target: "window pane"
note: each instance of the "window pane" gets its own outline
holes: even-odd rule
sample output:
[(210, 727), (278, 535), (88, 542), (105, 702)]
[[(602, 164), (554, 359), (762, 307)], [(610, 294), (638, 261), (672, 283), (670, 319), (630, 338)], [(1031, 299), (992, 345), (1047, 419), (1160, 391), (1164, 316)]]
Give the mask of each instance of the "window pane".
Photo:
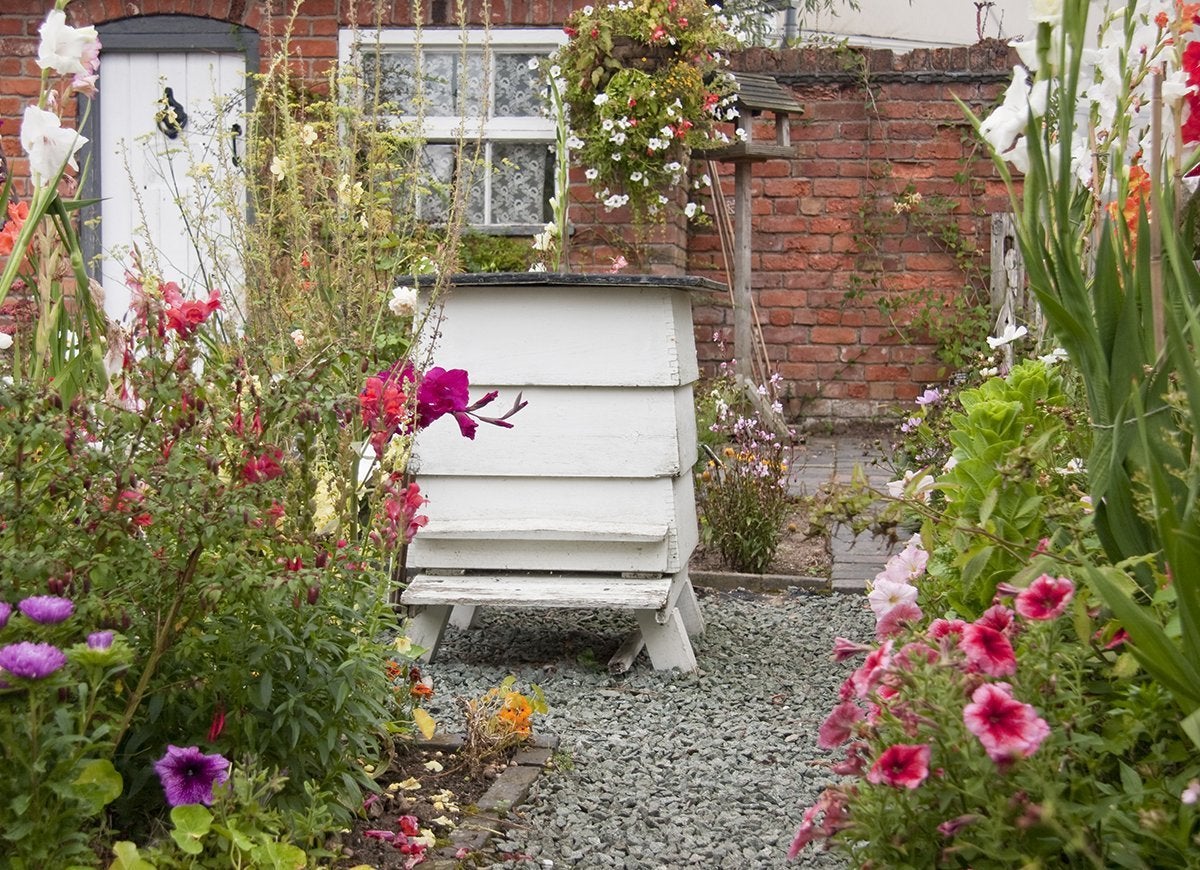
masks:
[(540, 116), (542, 108), (540, 71), (529, 69), (529, 62), (539, 55), (498, 53), (494, 56), (495, 64), (495, 87), (494, 116)]
[(375, 78), (377, 70), (379, 75), (379, 98), (381, 102), (393, 104), (399, 114), (415, 114), (413, 103), (415, 88), (414, 58), (411, 53), (399, 52), (381, 52), (377, 55), (365, 52), (362, 61), (364, 78), (370, 99), (375, 86)]
[[(429, 189), (422, 191), (418, 201), (418, 218), (434, 223), (443, 223), (448, 219), (450, 198), (458, 164), (459, 148), (452, 144), (432, 144), (424, 147), (423, 170), (431, 181)], [(464, 178), (471, 183), (466, 202), (466, 222), (477, 225), (484, 223), (484, 193), (482, 172), (464, 171)]]
[(457, 114), (455, 107), (454, 92), (457, 81), (457, 59), (454, 54), (425, 52), (423, 58), (425, 82), (424, 96), (427, 101), (424, 116), (453, 116)]
[(545, 181), (549, 152), (545, 144), (492, 143), (491, 201), (491, 224), (535, 224), (543, 222), (546, 197)]

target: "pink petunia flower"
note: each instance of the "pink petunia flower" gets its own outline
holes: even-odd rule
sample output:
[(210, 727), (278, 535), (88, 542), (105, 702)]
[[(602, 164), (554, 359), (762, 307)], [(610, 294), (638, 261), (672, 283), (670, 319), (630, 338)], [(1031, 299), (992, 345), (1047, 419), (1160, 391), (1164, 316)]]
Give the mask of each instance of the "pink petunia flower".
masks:
[(876, 625), (876, 637), (881, 640), (898, 635), (906, 625), (918, 622), (924, 616), (918, 605), (908, 602), (902, 602), (889, 610), (878, 619)]
[(893, 641), (889, 639), (882, 645), (867, 656), (863, 663), (849, 678), (857, 697), (864, 698), (880, 683), (886, 671), (890, 664), (893, 645)]
[(833, 652), (833, 660), (836, 662), (843, 662), (860, 654), (868, 652), (873, 648), (871, 646), (854, 642), (842, 637), (836, 637), (834, 641)]
[(853, 741), (846, 747), (846, 758), (842, 761), (834, 764), (830, 767), (833, 773), (844, 776), (860, 776), (866, 766), (866, 758), (863, 753), (867, 748), (867, 744), (862, 741)]
[(910, 583), (924, 573), (927, 566), (929, 555), (922, 545), (919, 533), (913, 535), (903, 549), (889, 558), (881, 575), (889, 580), (900, 583)]
[(926, 744), (894, 744), (884, 751), (872, 766), (866, 777), (868, 782), (902, 788), (915, 789), (927, 778), (929, 773), (930, 747)]
[(1001, 677), (1016, 673), (1016, 659), (1010, 642), (1005, 635), (993, 628), (976, 623), (965, 627), (960, 647), (966, 655), (968, 663), (976, 670), (993, 677)]
[(994, 684), (988, 683), (977, 688), (972, 695), (972, 701), (964, 707), (963, 718), (967, 729), (978, 738), (991, 759), (1000, 764), (1031, 755), (1049, 734), (1049, 727), (1032, 706), (1014, 699), (1007, 684)]
[(1053, 620), (1062, 614), (1073, 597), (1075, 588), (1071, 580), (1065, 577), (1052, 577), (1047, 574), (1042, 574), (1016, 596), (1015, 609), (1023, 617), (1033, 620)]
[(890, 610), (903, 603), (915, 604), (918, 596), (917, 588), (906, 582), (898, 582), (888, 579), (882, 571), (875, 579), (871, 591), (867, 597), (871, 608), (877, 618), (881, 618)]
[(989, 608), (976, 620), (974, 624), (986, 626), (1007, 635), (1011, 634), (1014, 627), (1013, 610), (1003, 605), (996, 604)]
[(949, 620), (942, 618), (936, 618), (929, 626), (928, 633), (931, 639), (938, 640), (951, 635), (961, 638), (967, 623), (960, 619)]
[(851, 736), (853, 725), (863, 718), (863, 713), (860, 707), (852, 701), (845, 701), (835, 707), (819, 728), (817, 745), (823, 749), (833, 749), (845, 742)]

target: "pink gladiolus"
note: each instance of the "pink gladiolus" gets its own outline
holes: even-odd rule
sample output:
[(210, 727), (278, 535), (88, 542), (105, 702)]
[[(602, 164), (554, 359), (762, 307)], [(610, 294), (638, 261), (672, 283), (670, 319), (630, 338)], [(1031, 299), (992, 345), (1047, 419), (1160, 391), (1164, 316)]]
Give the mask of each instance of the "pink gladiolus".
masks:
[(875, 762), (867, 775), (867, 780), (874, 784), (883, 784), (898, 788), (916, 789), (928, 776), (929, 771), (930, 749), (928, 744), (894, 744), (884, 751)]
[(905, 626), (919, 621), (923, 615), (921, 609), (915, 603), (903, 602), (890, 609), (878, 620), (876, 626), (876, 637), (881, 640), (897, 635), (902, 631)]
[(972, 701), (964, 707), (963, 716), (965, 725), (980, 741), (991, 759), (999, 764), (1031, 755), (1049, 734), (1049, 729), (1045, 721), (1038, 717), (1033, 707), (1014, 699), (1008, 686), (1002, 684), (985, 684), (977, 688), (972, 695)]
[(864, 713), (853, 701), (846, 701), (835, 707), (819, 728), (817, 745), (823, 749), (833, 749), (845, 742), (851, 735), (853, 725), (862, 719)]
[(1015, 609), (1023, 617), (1033, 620), (1053, 620), (1062, 614), (1073, 597), (1074, 585), (1070, 579), (1063, 577), (1052, 577), (1047, 574), (1042, 574), (1016, 596)]
[(1003, 633), (987, 626), (977, 623), (966, 626), (960, 646), (966, 655), (968, 663), (976, 670), (993, 677), (1001, 677), (1015, 673), (1017, 664), (1011, 644)]

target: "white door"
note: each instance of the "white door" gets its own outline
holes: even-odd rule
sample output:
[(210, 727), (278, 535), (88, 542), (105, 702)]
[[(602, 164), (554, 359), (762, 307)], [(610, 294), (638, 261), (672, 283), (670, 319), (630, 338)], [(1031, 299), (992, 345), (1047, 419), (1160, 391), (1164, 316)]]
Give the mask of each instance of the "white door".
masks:
[(144, 269), (179, 284), (187, 296), (206, 297), (210, 289), (220, 289), (229, 310), (241, 294), (241, 272), (230, 209), (244, 210), (244, 195), (235, 163), (244, 146), (232, 131), (244, 127), (246, 73), (245, 54), (201, 51), (149, 52), (103, 52), (101, 58), (99, 118), (100, 237), (105, 308), (110, 317), (122, 318), (128, 310), (131, 295), (124, 279), (134, 245), (141, 253)]

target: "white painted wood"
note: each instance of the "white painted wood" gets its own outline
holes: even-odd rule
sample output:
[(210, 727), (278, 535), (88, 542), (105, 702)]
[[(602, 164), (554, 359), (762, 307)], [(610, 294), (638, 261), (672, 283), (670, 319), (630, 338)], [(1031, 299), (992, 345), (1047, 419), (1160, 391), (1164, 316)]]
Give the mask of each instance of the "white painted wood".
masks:
[(668, 523), (627, 523), (616, 521), (575, 521), (551, 519), (539, 520), (517, 519), (481, 518), (476, 520), (440, 521), (431, 529), (427, 527), (420, 531), (424, 539), (459, 540), (492, 540), (499, 534), (508, 538), (525, 541), (558, 541), (591, 540), (657, 542), (665, 539), (669, 531)]
[[(622, 479), (580, 479), (417, 477), (430, 500), (422, 511), (430, 520), (409, 546), (408, 563), (413, 568), (465, 568), (469, 569), (678, 572), (685, 565), (698, 540), (692, 477), (689, 473), (676, 478)], [(633, 533), (665, 528), (667, 535), (637, 535)], [(486, 532), (474, 537), (468, 531), (475, 525)], [(551, 530), (579, 530), (579, 535), (565, 535)], [(533, 536), (530, 529), (547, 529), (539, 539)]]
[[(207, 297), (206, 273), (212, 285), (227, 292), (227, 309), (241, 292), (241, 268), (236, 246), (229, 242), (233, 223), (217, 205), (217, 189), (237, 179), (237, 172), (222, 159), (220, 141), (235, 120), (244, 123), (245, 57), (237, 53), (192, 52), (136, 53), (104, 51), (99, 80), (101, 141), (97, 147), (101, 189), (101, 248), (106, 256), (101, 265), (101, 281), (105, 290), (105, 310), (116, 319), (128, 312), (131, 294), (123, 279), (134, 243), (142, 252), (147, 269), (159, 273), (163, 281), (177, 281), (187, 296)], [(156, 128), (155, 116), (166, 86), (189, 115), (186, 128), (172, 141)], [(207, 242), (194, 231), (197, 216), (209, 226)], [(180, 210), (178, 199), (184, 200), (194, 220), (191, 228)], [(193, 167), (203, 164), (212, 170), (208, 173), (192, 173)]]
[(401, 598), (403, 603), (411, 605), (498, 605), (519, 607), (644, 609), (652, 613), (667, 603), (671, 590), (672, 578), (626, 578), (602, 575), (503, 574), (461, 576), (420, 574), (413, 578)]
[(689, 384), (698, 378), (689, 292), (679, 289), (635, 287), (454, 287), (447, 298), (439, 329), (428, 337), (434, 342), (434, 358), (449, 367), (464, 368), (471, 373), (486, 372), (489, 383), (519, 386), (548, 385), (573, 386), (578, 385), (650, 387)]
[[(420, 475), (579, 477), (671, 477), (690, 467), (696, 459), (695, 422), (690, 387), (633, 389), (586, 387), (526, 387), (521, 390), (529, 404), (514, 418), (511, 430), (481, 424), (473, 440), (463, 438), (452, 418), (441, 419), (417, 435), (412, 468)], [(495, 388), (502, 392), (500, 403), (513, 401), (518, 390), (488, 380), (472, 385), (472, 395), (481, 395)], [(686, 406), (687, 414), (683, 420), (679, 415)]]
[(449, 624), (454, 627), (461, 630), (470, 630), (477, 627), (480, 617), (481, 608), (475, 606), (465, 605), (457, 605), (452, 608), (449, 620)]
[(451, 612), (450, 605), (432, 604), (417, 609), (405, 625), (405, 634), (413, 644), (425, 650), (418, 660), (428, 662), (434, 660)]
[(634, 631), (623, 641), (609, 661), (607, 667), (610, 674), (622, 674), (630, 670), (635, 660), (645, 645), (640, 629)]
[(692, 637), (702, 635), (705, 630), (705, 623), (692, 585), (690, 581), (682, 585), (676, 600), (676, 607), (679, 612), (688, 635)]
[(656, 620), (654, 611), (642, 610), (635, 611), (640, 630), (653, 665), (656, 670), (666, 670), (674, 668), (689, 672), (696, 670), (697, 664), (689, 638), (681, 616), (677, 608), (672, 608), (665, 624), (661, 624)]
[(672, 561), (672, 549), (666, 539), (655, 542), (564, 540), (536, 542), (511, 538), (498, 534), (494, 538), (469, 540), (428, 540), (422, 545), (420, 563), (413, 561), (413, 567), (427, 568), (442, 567), (505, 571), (600, 571), (613, 573), (628, 572), (659, 572)]

